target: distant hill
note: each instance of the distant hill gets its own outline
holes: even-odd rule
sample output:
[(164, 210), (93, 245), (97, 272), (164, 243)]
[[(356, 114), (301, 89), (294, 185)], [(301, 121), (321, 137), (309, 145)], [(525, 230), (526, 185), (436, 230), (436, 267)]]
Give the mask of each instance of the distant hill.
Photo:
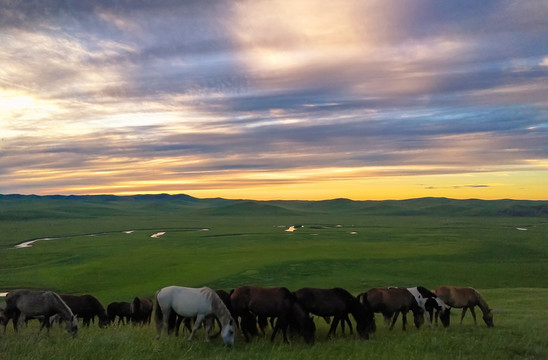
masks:
[(480, 200), (476, 199), (460, 200), (445, 198), (421, 198), (405, 200), (357, 201), (342, 198), (322, 201), (295, 201), (277, 200), (271, 201), (237, 200), (218, 198), (197, 198), (184, 194), (171, 195), (167, 194), (122, 196), (106, 195), (67, 196), (61, 195), (42, 196), (13, 194), (15, 195), (0, 195), (0, 220), (23, 220), (32, 218), (98, 216), (106, 216), (113, 214), (139, 212), (155, 210), (162, 211), (174, 211), (213, 216), (286, 216), (321, 214), (327, 215), (336, 214), (399, 216), (496, 216), (519, 217), (537, 217), (548, 216), (548, 201), (508, 200)]

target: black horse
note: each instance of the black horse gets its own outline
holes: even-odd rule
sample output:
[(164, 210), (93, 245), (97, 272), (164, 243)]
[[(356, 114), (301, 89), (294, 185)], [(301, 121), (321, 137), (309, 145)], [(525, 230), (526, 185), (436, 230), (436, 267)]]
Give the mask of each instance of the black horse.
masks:
[(240, 325), (247, 342), (249, 339), (248, 334), (257, 334), (256, 323), (256, 317), (273, 317), (277, 318), (275, 326), (270, 340), (273, 341), (278, 331), (282, 331), (284, 341), (289, 342), (287, 336), (287, 330), (290, 326), (300, 334), (308, 344), (314, 344), (315, 325), (294, 294), (284, 287), (270, 288), (266, 288), (254, 286), (243, 286), (234, 290), (231, 296), (231, 302), (234, 315), (239, 317), (243, 320)]
[(109, 322), (113, 323), (118, 316), (118, 326), (121, 322), (123, 324), (128, 323), (132, 317), (131, 303), (127, 302), (111, 302), (107, 307), (107, 311)]
[(348, 321), (348, 314), (352, 314), (356, 322), (356, 330), (362, 338), (369, 339), (369, 333), (375, 332), (376, 328), (374, 317), (374, 313), (366, 306), (360, 303), (357, 298), (344, 289), (340, 288), (327, 289), (307, 288), (303, 288), (296, 291), (295, 295), (306, 310), (311, 313), (323, 317), (334, 317), (328, 333), (328, 338), (335, 334), (336, 328), (341, 321), (341, 327), (344, 321)]
[(105, 309), (98, 299), (93, 296), (88, 294), (79, 296), (63, 294), (59, 295), (70, 308), (74, 315), (78, 316), (79, 319), (83, 319), (83, 325), (89, 328), (90, 322), (94, 322), (94, 318), (97, 316), (99, 320), (98, 323), (99, 327), (104, 328), (109, 322)]

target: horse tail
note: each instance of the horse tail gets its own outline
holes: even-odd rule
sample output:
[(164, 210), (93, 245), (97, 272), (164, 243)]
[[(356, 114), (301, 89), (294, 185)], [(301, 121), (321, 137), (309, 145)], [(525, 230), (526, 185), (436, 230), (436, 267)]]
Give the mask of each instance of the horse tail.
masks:
[(158, 298), (159, 290), (155, 295), (155, 310), (154, 314), (156, 323), (160, 325), (163, 320), (163, 312), (159, 303)]

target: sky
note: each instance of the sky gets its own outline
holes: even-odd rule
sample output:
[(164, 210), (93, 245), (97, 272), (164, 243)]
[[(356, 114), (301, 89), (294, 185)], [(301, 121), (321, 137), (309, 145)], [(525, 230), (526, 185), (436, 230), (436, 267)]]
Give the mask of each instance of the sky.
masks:
[(548, 200), (548, 2), (544, 0), (457, 1), (409, 0), (317, 1), (313, 0), (137, 1), (0, 0), (0, 194), (106, 194), (183, 193), (202, 198), (283, 199), (315, 200), (337, 198), (372, 200), (430, 197)]

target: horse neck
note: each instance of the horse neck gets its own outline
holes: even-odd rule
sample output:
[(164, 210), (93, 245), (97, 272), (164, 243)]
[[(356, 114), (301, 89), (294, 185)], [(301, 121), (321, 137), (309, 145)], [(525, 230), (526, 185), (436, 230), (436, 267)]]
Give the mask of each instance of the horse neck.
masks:
[(480, 308), (484, 316), (488, 314), (490, 311), (489, 307), (487, 303), (480, 294), (476, 291), (475, 291), (478, 298), (478, 305)]
[(61, 298), (57, 293), (51, 292), (51, 295), (52, 293), (54, 299), (53, 304), (55, 309), (60, 316), (66, 320), (70, 320), (74, 316), (71, 310), (68, 306)]
[(357, 298), (351, 300), (349, 304), (349, 308), (350, 312), (357, 322), (366, 312), (366, 311), (364, 307)]
[(210, 293), (211, 299), (212, 313), (218, 318), (221, 323), (223, 328), (229, 323), (232, 318), (230, 313), (226, 306), (223, 302), (214, 291)]

